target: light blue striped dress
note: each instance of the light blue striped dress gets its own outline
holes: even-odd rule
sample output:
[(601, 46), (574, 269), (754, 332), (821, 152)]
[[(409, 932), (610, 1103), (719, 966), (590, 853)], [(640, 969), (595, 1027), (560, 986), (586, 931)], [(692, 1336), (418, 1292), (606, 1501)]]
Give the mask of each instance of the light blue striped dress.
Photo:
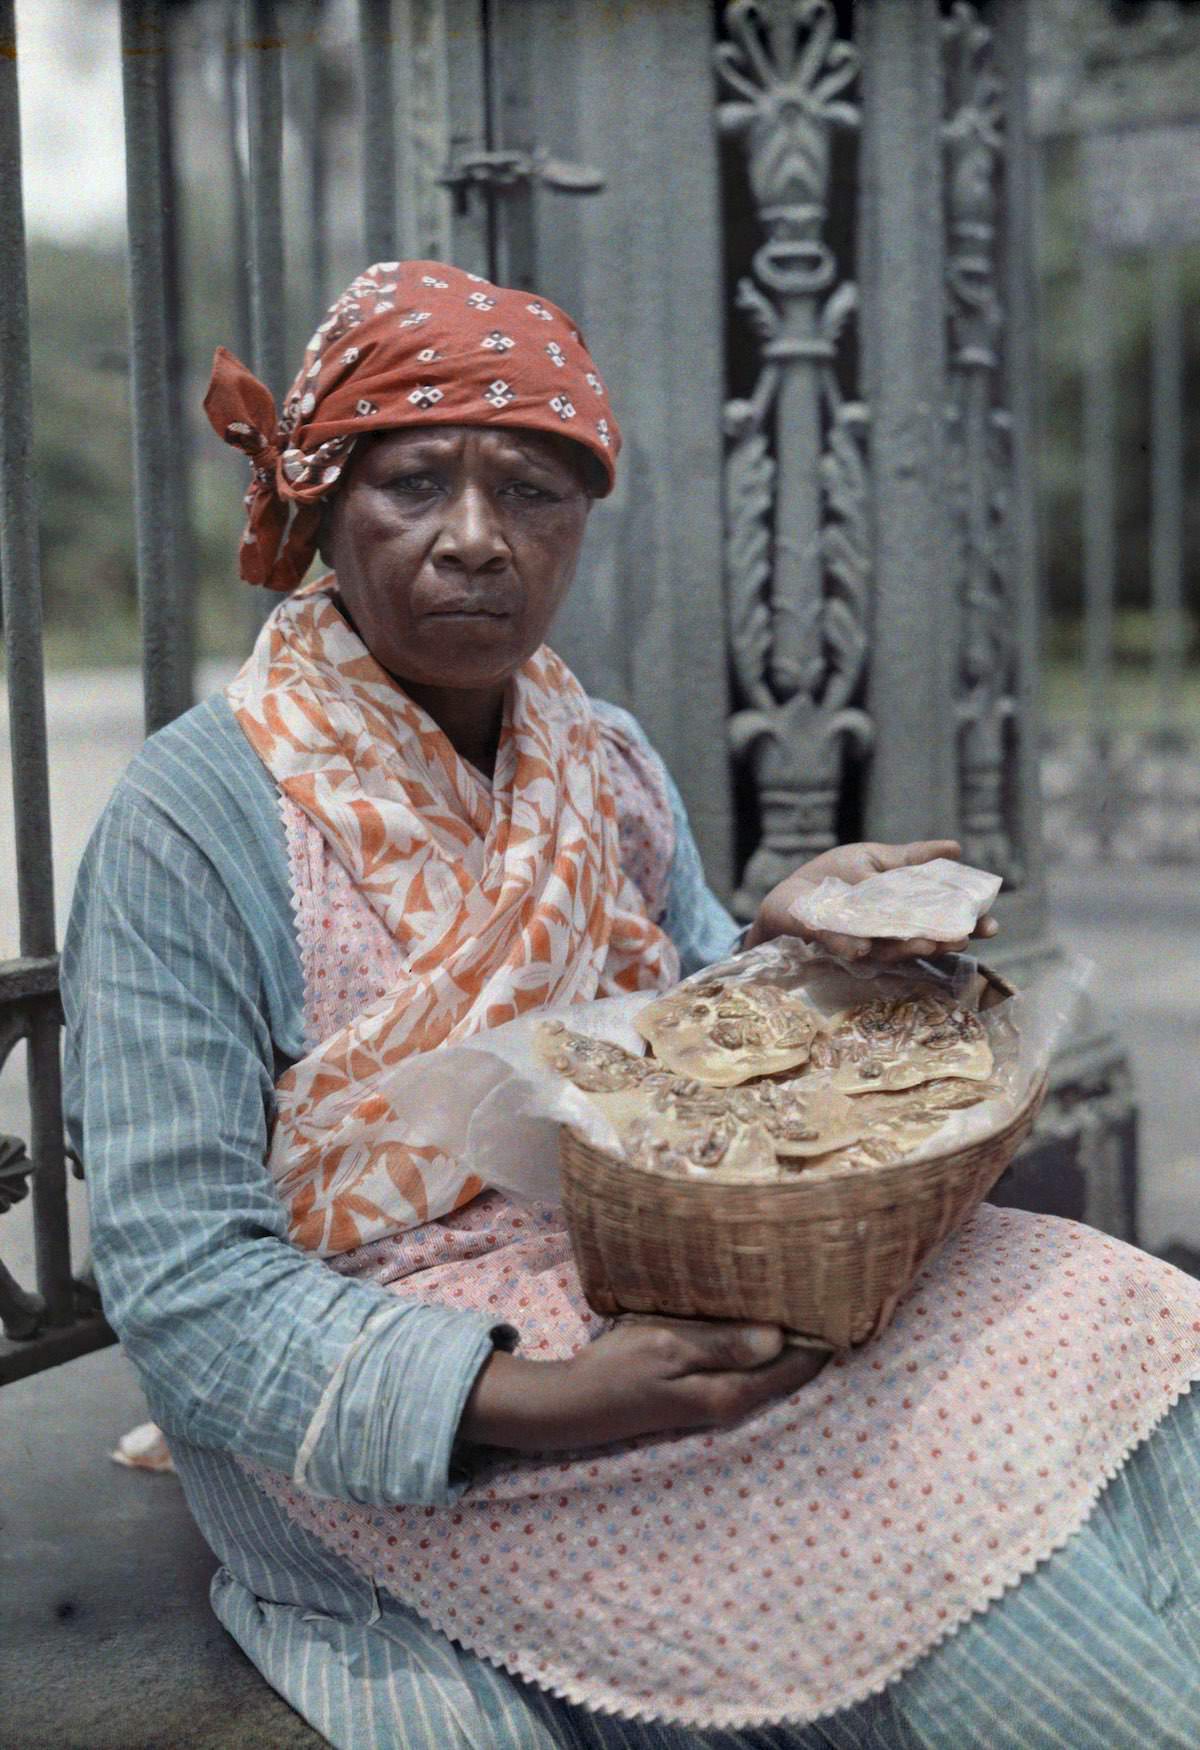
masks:
[[(204, 704), (147, 744), (119, 788), (94, 835), (81, 872), (63, 958), (68, 1128), (88, 1167), (96, 1266), (108, 1313), (138, 1370), (153, 1412), (169, 1435), (190, 1507), (220, 1562), (211, 1594), (217, 1615), (267, 1679), (330, 1743), (351, 1750), (513, 1750), (556, 1745), (661, 1750), (706, 1746), (1026, 1750), (1200, 1745), (1200, 1427), (1192, 1398), (1184, 1399), (1109, 1487), (1090, 1523), (1041, 1569), (881, 1695), (808, 1728), (702, 1732), (609, 1719), (547, 1696), (453, 1645), (358, 1576), (278, 1510), (232, 1459), (243, 1453), (325, 1496), (382, 1504), (447, 1502), (470, 1482), (470, 1456), (454, 1440), (463, 1403), (495, 1337), (486, 1317), (397, 1299), (375, 1285), (343, 1278), (289, 1244), (264, 1162), (276, 1077), (305, 1051), (304, 995), (276, 789), (221, 699)], [(665, 922), (688, 972), (726, 953), (737, 929), (707, 888), (677, 793), (670, 787), (678, 834)]]

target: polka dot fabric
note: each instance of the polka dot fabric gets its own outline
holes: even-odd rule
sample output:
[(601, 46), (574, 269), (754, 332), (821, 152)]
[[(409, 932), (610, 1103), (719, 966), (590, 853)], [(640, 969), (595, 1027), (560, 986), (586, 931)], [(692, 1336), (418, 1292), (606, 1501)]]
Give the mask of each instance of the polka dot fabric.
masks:
[[(306, 1021), (311, 1041), (323, 1039), (340, 1029), (342, 1015), (357, 1015), (387, 994), (403, 961), (402, 951), (375, 908), (364, 903), (344, 865), (303, 810), (281, 790), (279, 799), (292, 879), (292, 899), (306, 992)], [(609, 719), (597, 715), (597, 731), (615, 802), (621, 868), (641, 896), (651, 921), (659, 922), (665, 913), (675, 845), (674, 819), (663, 779), (655, 760)]]
[[(538, 1457), (491, 1456), (454, 1506), (379, 1509), (315, 1499), (276, 1474), (246, 1467), (287, 1512), (354, 1567), (464, 1646), (561, 1696), (599, 1710), (705, 1728), (812, 1721), (873, 1694), (1044, 1560), (1084, 1523), (1104, 1486), (1200, 1372), (1200, 1284), (1142, 1253), (1074, 1223), (984, 1205), (921, 1274), (882, 1338), (832, 1362), (810, 1387), (733, 1428)], [(492, 1192), (447, 1219), (344, 1255), (336, 1267), (429, 1302), (480, 1308), (519, 1330), (521, 1354), (548, 1359), (570, 1356), (606, 1327), (585, 1306), (566, 1237), (553, 1210), (519, 1207)], [(335, 910), (309, 903), (311, 859), (292, 834), (297, 919), (304, 945), (313, 1032), (343, 1023), (359, 979), (386, 978), (386, 956), (362, 951), (368, 906), (349, 891)], [(341, 942), (346, 977), (332, 973)]]
[(617, 726), (601, 718), (597, 719), (618, 817), (621, 867), (644, 898), (650, 918), (659, 923), (666, 910), (676, 839), (673, 814), (661, 775), (650, 753), (623, 735)]

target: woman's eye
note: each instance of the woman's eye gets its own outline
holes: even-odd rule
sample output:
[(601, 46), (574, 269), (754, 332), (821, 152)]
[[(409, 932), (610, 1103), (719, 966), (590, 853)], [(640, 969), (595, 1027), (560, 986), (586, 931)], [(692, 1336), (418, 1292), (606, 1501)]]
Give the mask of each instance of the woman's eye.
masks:
[(545, 501), (555, 501), (555, 495), (546, 488), (531, 482), (518, 481), (510, 484), (505, 490), (514, 496), (530, 502)]
[(410, 494), (422, 494), (436, 491), (439, 486), (438, 480), (430, 474), (414, 473), (393, 478), (388, 484), (391, 491)]

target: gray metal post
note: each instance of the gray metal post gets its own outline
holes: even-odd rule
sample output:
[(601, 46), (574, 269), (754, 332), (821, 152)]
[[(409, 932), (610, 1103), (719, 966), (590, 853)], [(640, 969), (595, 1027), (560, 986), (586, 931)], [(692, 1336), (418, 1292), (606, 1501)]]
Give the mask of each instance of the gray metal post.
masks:
[(185, 583), (176, 562), (180, 547), (180, 496), (173, 476), (179, 435), (172, 425), (168, 317), (169, 275), (164, 217), (173, 198), (162, 146), (167, 130), (165, 60), (170, 48), (163, 0), (121, 0), (121, 28), (126, 148), (126, 167), (137, 566), (142, 635), (145, 726), (149, 734), (185, 710), (191, 701), (191, 654), (186, 632), (189, 610), (182, 605)]
[(1184, 538), (1184, 494), (1183, 321), (1179, 258), (1169, 244), (1151, 250), (1149, 263), (1152, 299), (1151, 579), (1155, 643), (1154, 656), (1158, 697), (1158, 728), (1164, 739), (1179, 731), (1186, 631), (1183, 607)]
[[(251, 361), (253, 368), (281, 406), (287, 380), (286, 344), (287, 314), (283, 220), (282, 157), (283, 133), (282, 37), (278, 29), (276, 0), (245, 0), (248, 31), (245, 68), (248, 146)], [(278, 601), (273, 591), (255, 590), (247, 596), (247, 612), (251, 633), (256, 632)]]
[(359, 0), (360, 67), (362, 84), (363, 230), (367, 264), (395, 258), (397, 251), (395, 104), (393, 84), (391, 0)]
[[(480, 0), (442, 0), (445, 22), (446, 72), (448, 103), (448, 158), (451, 165), (464, 156), (476, 153), (488, 143), (488, 107), (485, 77), (485, 58)], [(463, 269), (491, 276), (495, 271), (490, 197), (485, 190), (458, 188), (454, 193), (450, 229), (452, 260)]]
[(1089, 731), (1096, 776), (1094, 783), (1096, 838), (1102, 850), (1108, 843), (1108, 825), (1104, 802), (1114, 717), (1114, 652), (1117, 563), (1115, 508), (1117, 468), (1115, 384), (1110, 340), (1114, 290), (1112, 266), (1102, 241), (1089, 230), (1084, 238), (1081, 307), (1085, 341), (1083, 443), (1084, 666), (1088, 695)]
[(284, 262), (282, 169), (283, 112), (282, 81), (283, 40), (278, 28), (276, 0), (247, 0), (246, 86), (248, 111), (252, 365), (280, 403), (286, 383), (286, 304)]
[(862, 63), (862, 141), (860, 187), (860, 268), (864, 377), (870, 414), (874, 511), (875, 601), (867, 705), (876, 733), (867, 785), (866, 824), (868, 838), (901, 840), (954, 835), (958, 828), (956, 748), (953, 730), (959, 633), (949, 512), (945, 438), (946, 370), (944, 250), (942, 208), (940, 24), (936, 0), (867, 0), (856, 10)]
[(1039, 670), (1042, 643), (1035, 455), (1040, 423), (1036, 230), (1038, 161), (1029, 119), (1028, 0), (1013, 0), (996, 13), (998, 64), (1003, 89), (1004, 125), (1003, 227), (1004, 259), (1002, 282), (1006, 316), (1002, 381), (1009, 418), (1010, 490), (1008, 494), (1007, 543), (1011, 597), (1012, 696), (1015, 709), (1010, 746), (1008, 826), (1013, 852), (1014, 890), (1002, 894), (999, 912), (1007, 954), (1043, 956), (1049, 948), (1041, 792), (1041, 712)]
[(175, 8), (167, 13), (165, 51), (157, 60), (160, 88), (157, 106), (163, 197), (161, 207), (166, 396), (171, 441), (169, 475), (171, 553), (165, 571), (175, 629), (173, 675), (175, 715), (194, 703), (197, 563), (192, 517), (192, 409), (186, 405), (187, 363), (185, 338), (187, 285), (184, 233), (179, 191), (173, 33), (178, 27), (180, 13)]
[(250, 278), (250, 251), (245, 169), (242, 152), (244, 85), (239, 49), (242, 0), (227, 0), (222, 58), (223, 118), (231, 201), (235, 346), (239, 357), (247, 361), (251, 355), (252, 333)]
[(301, 91), (300, 111), (305, 147), (305, 174), (311, 294), (310, 307), (304, 314), (305, 323), (312, 325), (329, 302), (329, 234), (328, 189), (329, 175), (324, 67), (321, 33), (322, 0), (309, 0), (309, 28), (306, 33), (305, 50), (293, 75)]
[[(484, 0), (485, 85), (487, 97), (487, 143), (490, 149), (533, 153), (539, 144), (537, 134), (540, 119), (534, 99), (533, 34), (522, 17), (493, 0)], [(536, 184), (525, 178), (509, 189), (487, 191), (492, 254), (497, 278), (507, 284), (536, 290)]]
[[(42, 601), (35, 493), (32, 470), (32, 404), (14, 0), (0, 0), (0, 263), (6, 295), (0, 300), (0, 567), (11, 735), (21, 956), (48, 961), (55, 953), (54, 898), (42, 657)], [(38, 1284), (51, 1324), (69, 1323), (73, 1311), (58, 1051), (58, 1026), (49, 1003), (34, 1008), (27, 1037), (31, 1116), (32, 1187)]]

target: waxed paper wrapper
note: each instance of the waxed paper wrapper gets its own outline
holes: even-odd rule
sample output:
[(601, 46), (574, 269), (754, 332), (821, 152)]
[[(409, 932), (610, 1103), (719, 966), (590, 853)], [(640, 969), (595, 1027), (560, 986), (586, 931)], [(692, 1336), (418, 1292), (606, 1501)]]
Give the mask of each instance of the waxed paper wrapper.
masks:
[[(560, 1019), (573, 1029), (641, 1054), (646, 1046), (634, 1024), (638, 1012), (662, 993), (648, 992), (541, 1010), (461, 1043), (402, 1061), (389, 1075), (383, 1090), (394, 1109), (413, 1112), (412, 1144), (435, 1145), (459, 1159), (487, 1185), (521, 1201), (560, 1205), (558, 1126), (569, 1123), (593, 1145), (620, 1155), (622, 1145), (609, 1122), (587, 1096), (544, 1066), (535, 1046), (538, 1029), (549, 1019)], [(1090, 978), (1090, 963), (1063, 956), (1037, 975), (1016, 997), (981, 1014), (996, 1061), (992, 1076), (1000, 1092), (956, 1114), (904, 1159), (918, 1160), (975, 1142), (1007, 1122), (1045, 1072), (1058, 1041), (1067, 1033)], [(789, 936), (703, 969), (683, 984), (767, 982), (804, 990), (807, 999), (825, 1014), (874, 998), (896, 998), (933, 990), (976, 1008), (981, 985), (976, 961), (964, 955), (883, 968), (839, 961)], [(805, 1171), (870, 1171), (831, 1165)]]
[(789, 911), (807, 930), (858, 938), (907, 940), (922, 939), (945, 944), (965, 941), (996, 898), (1002, 886), (1002, 877), (949, 859), (937, 858), (928, 862), (882, 871), (853, 884), (828, 876), (790, 905)]

